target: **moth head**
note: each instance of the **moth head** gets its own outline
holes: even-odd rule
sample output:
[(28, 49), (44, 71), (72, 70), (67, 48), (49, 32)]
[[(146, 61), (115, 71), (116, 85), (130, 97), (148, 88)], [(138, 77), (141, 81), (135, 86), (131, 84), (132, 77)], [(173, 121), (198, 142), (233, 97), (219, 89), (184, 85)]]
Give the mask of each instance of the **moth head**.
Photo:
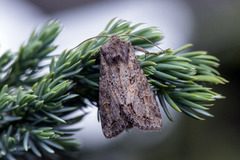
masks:
[(119, 43), (121, 39), (120, 38), (118, 35), (114, 34), (110, 36), (112, 37), (111, 38), (110, 41), (114, 44), (115, 44)]

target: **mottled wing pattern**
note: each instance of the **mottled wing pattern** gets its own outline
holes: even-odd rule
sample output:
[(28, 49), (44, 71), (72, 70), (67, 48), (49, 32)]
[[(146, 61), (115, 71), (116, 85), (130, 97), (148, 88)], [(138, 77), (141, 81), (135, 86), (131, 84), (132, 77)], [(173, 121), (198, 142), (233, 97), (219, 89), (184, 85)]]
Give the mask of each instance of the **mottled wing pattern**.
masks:
[(135, 56), (133, 47), (129, 42), (121, 40), (117, 35), (113, 35), (110, 41), (108, 42), (100, 48), (100, 55), (101, 61), (100, 68), (99, 91), (99, 109), (103, 133), (104, 133), (105, 137), (110, 138), (116, 136), (121, 133), (124, 129), (133, 127), (134, 126), (144, 130), (159, 130), (161, 127), (161, 118), (160, 111), (153, 93), (141, 68)]
[(119, 73), (122, 72), (124, 67), (123, 60), (120, 60), (122, 57), (119, 52), (119, 39), (111, 38), (111, 40), (100, 48), (100, 62), (101, 60), (100, 68), (99, 91), (99, 110), (102, 128), (105, 137), (110, 138), (116, 136), (121, 133), (124, 129), (128, 127), (128, 123), (123, 115), (122, 108), (120, 108), (124, 106), (126, 99), (126, 93), (127, 85), (125, 82), (125, 74)]
[(159, 107), (158, 106), (155, 96), (148, 82), (146, 77), (143, 72), (139, 63), (135, 55), (134, 49), (130, 42), (126, 42), (130, 48), (128, 66), (129, 74), (129, 80), (127, 86), (128, 86), (127, 91), (126, 104), (127, 108), (124, 108), (124, 112), (132, 123), (136, 127), (143, 130), (160, 130), (160, 129), (162, 125), (162, 120)]

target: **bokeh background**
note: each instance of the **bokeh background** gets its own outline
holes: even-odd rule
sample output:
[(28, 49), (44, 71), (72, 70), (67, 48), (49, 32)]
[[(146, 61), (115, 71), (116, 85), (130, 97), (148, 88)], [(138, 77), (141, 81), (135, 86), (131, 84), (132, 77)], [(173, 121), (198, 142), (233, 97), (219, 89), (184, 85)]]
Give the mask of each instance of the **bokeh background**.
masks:
[(74, 135), (81, 145), (81, 150), (76, 155), (76, 159), (89, 160), (107, 159), (110, 160), (221, 160), (240, 160), (240, 105), (239, 107), (240, 86), (238, 82), (238, 77), (240, 69), (240, 1), (235, 0), (155, 0), (52, 0), (0, 0), (0, 54), (9, 49), (13, 51), (17, 51), (22, 43), (27, 40), (33, 28), (42, 25), (50, 19), (58, 19), (63, 26), (62, 32), (55, 42), (59, 46), (56, 52), (60, 53), (64, 49), (73, 47), (85, 39), (94, 36), (103, 30), (105, 26), (112, 18), (116, 17), (136, 23), (144, 22), (148, 26), (157, 26), (163, 33), (165, 37), (162, 42), (161, 48), (177, 48), (187, 43), (194, 43), (192, 50), (206, 50), (211, 54), (217, 56), (220, 60), (220, 65), (219, 70), (222, 76), (231, 82), (225, 85), (211, 86), (217, 92), (227, 97), (225, 99), (216, 101), (210, 112), (216, 116), (213, 118), (208, 118), (204, 121), (198, 121), (171, 110), (175, 122), (171, 122), (163, 115), (163, 130), (159, 133), (154, 133), (142, 132), (134, 129), (115, 138), (110, 140), (105, 139), (101, 131), (100, 123), (97, 120), (97, 109), (94, 107), (89, 107), (84, 111), (89, 113), (82, 122), (77, 125), (83, 128), (80, 132)]

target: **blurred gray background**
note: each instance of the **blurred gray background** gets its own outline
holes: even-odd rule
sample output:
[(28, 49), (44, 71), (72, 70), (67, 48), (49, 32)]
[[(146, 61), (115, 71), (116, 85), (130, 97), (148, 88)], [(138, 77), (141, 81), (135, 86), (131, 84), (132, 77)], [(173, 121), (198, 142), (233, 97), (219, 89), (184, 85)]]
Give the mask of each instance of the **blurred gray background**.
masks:
[(89, 113), (82, 122), (77, 125), (83, 128), (80, 132), (75, 135), (76, 139), (81, 143), (81, 149), (77, 155), (76, 159), (91, 160), (103, 159), (114, 160), (206, 160), (236, 160), (240, 159), (240, 109), (238, 96), (240, 96), (240, 86), (238, 82), (238, 76), (240, 69), (240, 0), (200, 0), (129, 0), (30, 0), (0, 0), (0, 54), (9, 49), (13, 51), (17, 51), (21, 44), (26, 41), (34, 27), (43, 25), (47, 20), (54, 19), (58, 19), (63, 26), (62, 32), (54, 43), (60, 45), (55, 53), (61, 53), (62, 49), (71, 48), (75, 46), (85, 39), (94, 36), (103, 30), (106, 25), (112, 18), (116, 17), (130, 21), (134, 24), (143, 22), (147, 26), (156, 26), (163, 32), (164, 36), (161, 46), (163, 48), (177, 48), (187, 43), (194, 43), (192, 50), (205, 50), (219, 58), (221, 64), (219, 70), (223, 77), (231, 82), (225, 85), (212, 86), (215, 91), (227, 97), (226, 99), (216, 101), (210, 112), (216, 116), (213, 118), (208, 118), (204, 121), (198, 121), (171, 110), (175, 122), (171, 122), (164, 116), (162, 132), (158, 133), (143, 132), (136, 130), (131, 130), (111, 140), (106, 140), (101, 131), (100, 123), (97, 120), (97, 110), (94, 106), (84, 110)]

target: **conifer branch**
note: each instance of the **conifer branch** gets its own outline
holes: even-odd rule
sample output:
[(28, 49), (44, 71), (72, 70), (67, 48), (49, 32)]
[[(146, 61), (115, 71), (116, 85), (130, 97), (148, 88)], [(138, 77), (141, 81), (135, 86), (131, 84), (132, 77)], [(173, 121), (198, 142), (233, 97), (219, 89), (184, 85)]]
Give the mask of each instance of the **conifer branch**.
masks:
[[(39, 157), (66, 156), (68, 151), (76, 150), (78, 145), (72, 140), (71, 135), (80, 129), (67, 129), (66, 127), (81, 121), (85, 114), (70, 118), (66, 118), (66, 116), (82, 108), (88, 106), (87, 100), (96, 106), (98, 102), (99, 66), (100, 65), (99, 56), (97, 53), (100, 47), (108, 41), (109, 37), (99, 37), (94, 40), (90, 40), (74, 49), (65, 50), (58, 56), (51, 57), (50, 53), (57, 47), (51, 44), (60, 32), (61, 28), (59, 24), (55, 21), (48, 21), (39, 32), (34, 31), (30, 37), (26, 45), (23, 45), (15, 55), (9, 51), (5, 52), (0, 58), (0, 84), (1, 88), (0, 97), (0, 159), (16, 159), (20, 158), (29, 159)], [(175, 119), (170, 115), (169, 106), (177, 111), (182, 112), (195, 119), (203, 120), (202, 116), (212, 117), (213, 115), (208, 112), (209, 108), (213, 105), (213, 101), (223, 97), (204, 84), (208, 83), (223, 84), (228, 81), (222, 78), (216, 68), (218, 67), (218, 59), (210, 55), (203, 51), (198, 51), (186, 52), (185, 50), (192, 45), (188, 44), (176, 50), (170, 50), (160, 55), (141, 55), (137, 56), (139, 62), (152, 88), (155, 92), (160, 101), (160, 105), (170, 120)], [(108, 35), (115, 34), (122, 35), (131, 34), (141, 36), (157, 44), (163, 37), (158, 28), (152, 27), (138, 29), (142, 24), (132, 25), (129, 21), (112, 19), (100, 35)], [(130, 41), (132, 45), (144, 48), (152, 48), (152, 44), (138, 37), (126, 37), (125, 35), (124, 39)], [(42, 76), (37, 75), (44, 66), (40, 66), (40, 62), (52, 57), (49, 67), (49, 71), (46, 75)]]
[(6, 58), (0, 62), (4, 62), (6, 63), (0, 66), (1, 67), (7, 66), (1, 71), (2, 75), (4, 72), (4, 77), (1, 77), (0, 86), (2, 87), (7, 84), (10, 86), (28, 85), (31, 86), (40, 79), (34, 79), (35, 74), (37, 74), (44, 66), (40, 65), (41, 62), (47, 59), (51, 58), (50, 53), (56, 49), (56, 46), (52, 45), (51, 44), (59, 34), (61, 29), (59, 24), (54, 21), (49, 21), (49, 22), (45, 24), (43, 28), (37, 34), (35, 30), (34, 30), (30, 36), (28, 40), (26, 45), (22, 44), (18, 52), (14, 54), (9, 51), (5, 53), (4, 54), (1, 58)]

